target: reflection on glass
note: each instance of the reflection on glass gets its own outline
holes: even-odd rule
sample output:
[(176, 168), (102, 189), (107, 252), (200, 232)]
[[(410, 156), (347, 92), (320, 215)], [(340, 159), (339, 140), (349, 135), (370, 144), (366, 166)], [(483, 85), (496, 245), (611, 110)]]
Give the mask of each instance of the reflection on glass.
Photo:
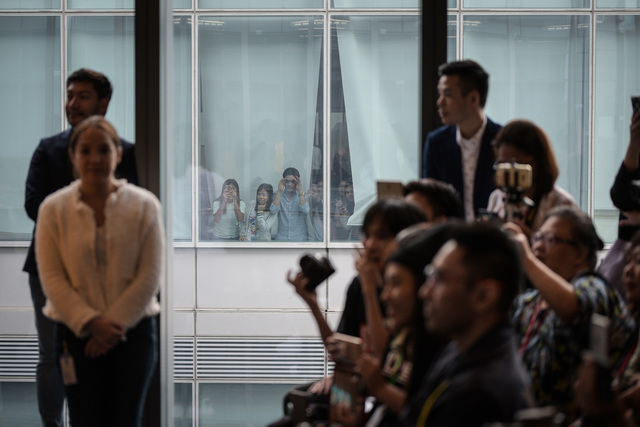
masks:
[(38, 411), (38, 406), (36, 392), (36, 386), (35, 382), (0, 382), (0, 425), (5, 426), (19, 425), (22, 426), (40, 425), (41, 421)]
[(421, 7), (421, 0), (332, 0), (333, 7), (337, 9), (342, 8), (346, 9), (369, 8), (417, 8)]
[(637, 65), (640, 58), (640, 15), (605, 15), (596, 17), (595, 70), (596, 83), (594, 121), (594, 219), (602, 238), (608, 242), (613, 242), (617, 236), (618, 211), (613, 206), (608, 192), (624, 157), (629, 141), (629, 126), (632, 113), (630, 95), (640, 95), (640, 75), (637, 71)]
[(176, 382), (174, 385), (174, 399), (175, 403), (174, 410), (174, 427), (189, 427), (193, 426), (193, 413), (194, 409), (193, 402), (193, 387), (192, 383), (180, 383)]
[(323, 0), (196, 0), (200, 9), (298, 9), (319, 8), (323, 7)]
[(419, 61), (420, 16), (335, 16), (332, 27), (331, 78), (331, 138), (330, 169), (331, 241), (360, 240), (359, 229), (366, 211), (376, 198), (375, 181), (389, 179), (406, 181), (417, 178), (419, 157), (416, 141), (418, 141)]
[(63, 104), (61, 97), (61, 62), (60, 17), (27, 16), (1, 16), (0, 21), (0, 44), (2, 48), (0, 72), (0, 107), (2, 111), (0, 115), (0, 127), (3, 133), (2, 153), (0, 159), (0, 241), (30, 241), (34, 223), (28, 218), (24, 209), (25, 181), (31, 157), (40, 139), (61, 132)]
[(33, 10), (56, 9), (61, 9), (61, 0), (3, 0), (0, 4), (0, 10)]
[(557, 184), (568, 190), (582, 209), (587, 210), (588, 172), (588, 152), (589, 122), (588, 118), (589, 88), (589, 18), (585, 16), (468, 16), (463, 17), (463, 55), (480, 63), (490, 75), (490, 88), (485, 112), (493, 119), (503, 124), (514, 118), (526, 118), (538, 124), (548, 135), (556, 153), (560, 174)]
[[(173, 95), (174, 99), (173, 108), (173, 189), (173, 235), (174, 241), (192, 241), (193, 217), (192, 213), (193, 187), (192, 181), (193, 169), (192, 164), (193, 154), (192, 125), (192, 59), (191, 50), (192, 42), (191, 31), (192, 25), (190, 16), (173, 16), (174, 26), (173, 54), (174, 64)], [(174, 5), (178, 2), (174, 1)]]
[(494, 8), (498, 8), (519, 9), (523, 8), (532, 9), (553, 9), (586, 8), (590, 7), (590, 0), (462, 0), (465, 8), (471, 9)]
[(135, 67), (134, 48), (134, 16), (70, 16), (68, 20), (68, 70), (72, 71), (84, 67), (100, 71), (108, 77), (113, 87), (113, 93), (106, 116), (114, 125), (122, 137), (129, 141), (133, 142), (135, 138), (135, 97), (134, 74)]
[[(198, 138), (199, 178), (200, 241), (239, 240), (241, 235), (247, 236), (245, 214), (251, 215), (250, 205), (255, 209), (259, 186), (264, 183), (273, 186), (274, 198), (269, 209), (269, 232), (274, 240), (304, 241), (321, 237), (312, 232), (308, 194), (316, 176), (321, 175), (322, 160), (322, 96), (318, 96), (322, 77), (321, 56), (323, 21), (322, 16), (250, 17), (206, 16), (198, 20), (199, 42), (199, 134)], [(232, 178), (236, 183), (235, 196), (225, 193), (224, 182)], [(284, 181), (283, 172), (290, 167), (296, 168), (299, 176)], [(278, 214), (277, 232), (271, 223)], [(265, 231), (255, 240), (267, 239)], [(253, 226), (260, 224), (257, 211)]]
[(198, 418), (198, 425), (202, 427), (209, 426), (235, 425), (256, 426), (262, 426), (283, 417), (282, 401), (283, 397), (296, 384), (253, 384), (249, 383), (239, 384), (201, 383), (199, 387), (198, 400), (199, 407)]
[(640, 0), (595, 0), (596, 8), (601, 9), (609, 8), (610, 9), (636, 9), (640, 8)]
[(135, 0), (67, 0), (67, 7), (70, 9), (94, 10), (115, 9), (135, 9)]

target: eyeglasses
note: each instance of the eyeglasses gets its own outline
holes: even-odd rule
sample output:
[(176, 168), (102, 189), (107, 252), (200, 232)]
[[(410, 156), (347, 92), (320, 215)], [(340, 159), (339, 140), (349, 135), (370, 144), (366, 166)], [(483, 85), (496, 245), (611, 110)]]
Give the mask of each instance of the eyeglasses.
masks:
[(294, 184), (298, 181), (290, 179), (286, 179), (284, 182), (286, 183), (284, 184)]
[(445, 283), (443, 284), (451, 283), (457, 279), (461, 280), (465, 277), (462, 275), (456, 276), (452, 273), (448, 273), (435, 267), (434, 265), (428, 264), (423, 270), (425, 277), (425, 283), (429, 284), (434, 283)]
[(531, 237), (532, 244), (540, 243), (541, 242), (545, 244), (545, 246), (552, 247), (558, 243), (562, 243), (575, 246), (579, 243), (575, 240), (558, 237), (549, 232), (547, 233), (537, 232)]

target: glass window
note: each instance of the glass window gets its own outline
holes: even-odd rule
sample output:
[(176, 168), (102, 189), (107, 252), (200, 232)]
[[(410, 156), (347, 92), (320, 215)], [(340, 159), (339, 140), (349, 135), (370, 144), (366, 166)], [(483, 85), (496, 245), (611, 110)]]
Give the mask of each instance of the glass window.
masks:
[(62, 115), (60, 17), (32, 16), (1, 16), (0, 21), (0, 92), (2, 96), (0, 103), (0, 125), (5, 143), (0, 144), (0, 241), (30, 241), (33, 224), (24, 211), (24, 201), (25, 181), (31, 157), (40, 139), (60, 131), (64, 119)]
[(134, 16), (69, 16), (68, 21), (68, 65), (69, 74), (77, 69), (84, 67), (94, 69), (103, 73), (109, 78), (113, 86), (113, 93), (106, 116), (113, 123), (121, 137), (131, 142), (134, 142), (135, 132), (134, 39)]
[(196, 0), (198, 9), (298, 9), (321, 8), (323, 7), (323, 0), (239, 0)]
[(470, 9), (495, 8), (516, 9), (524, 8), (529, 9), (553, 9), (586, 8), (590, 7), (590, 0), (463, 0), (463, 4), (465, 8)]
[[(318, 170), (322, 153), (322, 99), (317, 88), (322, 80), (321, 53), (323, 30), (323, 16), (250, 17), (206, 16), (198, 20), (199, 42), (198, 112), (199, 124), (198, 147), (200, 182), (200, 240), (239, 240), (240, 233), (250, 240), (271, 240), (307, 241), (312, 229), (308, 222), (310, 207), (308, 191), (313, 172)], [(264, 205), (256, 198), (261, 184), (266, 184), (267, 201)], [(282, 196), (277, 194), (280, 185)]]
[(193, 175), (193, 163), (192, 110), (192, 89), (193, 85), (192, 70), (192, 16), (174, 16), (174, 39), (173, 43), (174, 75), (173, 87), (174, 106), (173, 110), (174, 116), (173, 163), (173, 235), (174, 241), (193, 241), (193, 191), (194, 187), (192, 179)]
[(335, 8), (345, 8), (349, 9), (366, 8), (419, 8), (421, 4), (420, 0), (332, 0), (333, 6)]
[(330, 160), (331, 218), (331, 236), (334, 241), (359, 239), (359, 229), (365, 212), (376, 199), (376, 180), (408, 181), (416, 178), (418, 170), (418, 144), (419, 60), (420, 16), (337, 16), (332, 18), (332, 29), (337, 35), (332, 37), (331, 110), (331, 153)]
[(120, 9), (135, 9), (135, 0), (67, 0), (67, 7), (70, 9), (93, 10)]
[(539, 125), (548, 135), (552, 143), (560, 172), (557, 184), (571, 193), (582, 209), (588, 210), (589, 122), (589, 38), (589, 16), (478, 16), (464, 15), (463, 20), (463, 57), (472, 58), (480, 63), (490, 73), (490, 87), (486, 108), (487, 115), (502, 124), (513, 118), (527, 118)]
[(61, 9), (61, 0), (3, 0), (0, 6), (0, 10), (33, 10), (56, 9)]
[(640, 0), (594, 0), (597, 8), (600, 9), (604, 9), (608, 8), (613, 9), (636, 9), (640, 8)]
[(632, 113), (630, 95), (640, 95), (640, 76), (637, 71), (640, 60), (640, 15), (603, 15), (596, 18), (595, 87), (594, 124), (594, 218), (602, 237), (609, 242), (614, 241), (617, 236), (618, 211), (613, 206), (609, 195), (609, 191), (624, 157), (629, 141), (629, 126)]

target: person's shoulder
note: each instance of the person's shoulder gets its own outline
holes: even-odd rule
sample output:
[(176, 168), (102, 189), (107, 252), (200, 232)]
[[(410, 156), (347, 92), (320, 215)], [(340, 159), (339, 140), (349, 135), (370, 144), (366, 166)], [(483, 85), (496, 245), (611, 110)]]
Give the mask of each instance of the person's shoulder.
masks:
[(485, 138), (489, 137), (492, 141), (502, 127), (502, 125), (492, 120), (487, 116), (487, 121), (485, 129), (483, 136)]
[(69, 142), (72, 132), (72, 128), (68, 129), (51, 136), (45, 137), (40, 140), (38, 148), (44, 150), (55, 149), (59, 149), (61, 148), (67, 150)]
[(159, 201), (155, 194), (150, 191), (146, 189), (129, 183), (124, 179), (119, 181), (120, 185), (119, 191), (123, 198), (127, 200), (136, 200), (142, 204), (150, 204), (155, 206), (159, 208), (161, 206)]
[(130, 150), (134, 149), (135, 145), (134, 143), (130, 142), (125, 139), (121, 137), (120, 138), (121, 144), (123, 148), (123, 150)]
[(434, 141), (449, 140), (453, 136), (455, 141), (456, 126), (452, 125), (444, 125), (428, 133), (427, 137), (427, 141)]
[(73, 205), (71, 202), (78, 190), (79, 180), (77, 180), (66, 186), (55, 191), (47, 196), (43, 201), (41, 205), (41, 209), (65, 209)]

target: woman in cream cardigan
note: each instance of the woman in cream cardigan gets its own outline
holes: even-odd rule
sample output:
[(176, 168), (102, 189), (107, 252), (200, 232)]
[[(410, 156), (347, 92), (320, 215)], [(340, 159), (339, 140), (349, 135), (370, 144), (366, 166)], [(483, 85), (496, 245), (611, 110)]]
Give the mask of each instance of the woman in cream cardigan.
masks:
[(47, 301), (43, 310), (45, 315), (57, 322), (61, 370), (66, 387), (70, 418), (74, 426), (137, 426), (140, 422), (143, 404), (157, 357), (154, 315), (159, 312), (157, 293), (163, 268), (164, 239), (160, 202), (150, 192), (115, 178), (114, 171), (122, 156), (120, 141), (113, 126), (101, 116), (93, 116), (77, 125), (70, 140), (69, 155), (79, 179), (48, 197), (41, 205), (36, 230), (36, 254), (39, 272)]

